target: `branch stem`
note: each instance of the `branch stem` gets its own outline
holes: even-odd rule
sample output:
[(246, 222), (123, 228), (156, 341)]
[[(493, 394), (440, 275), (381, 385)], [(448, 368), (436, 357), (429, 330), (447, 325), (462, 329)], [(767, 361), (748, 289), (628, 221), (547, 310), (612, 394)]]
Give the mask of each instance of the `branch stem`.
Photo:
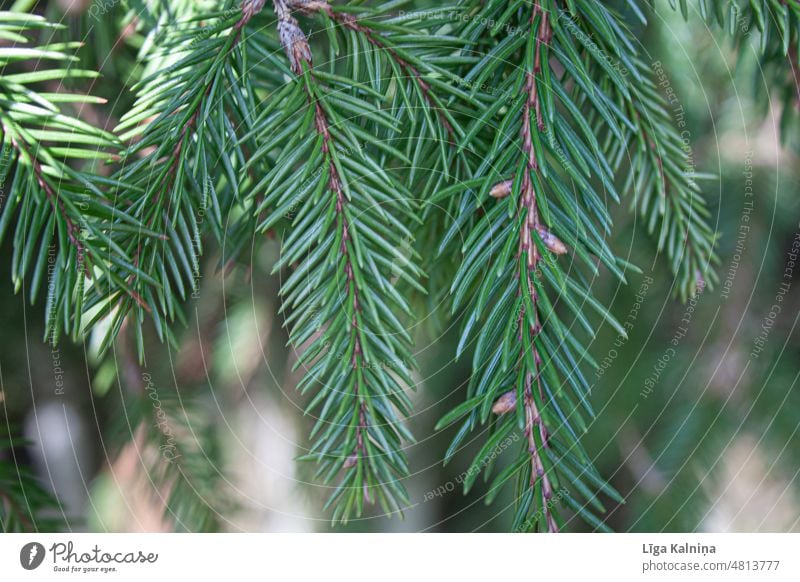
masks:
[[(331, 151), (334, 145), (327, 116), (320, 102), (320, 96), (316, 95), (313, 86), (305, 85), (306, 96), (309, 104), (314, 108), (314, 120), (316, 131), (322, 139), (321, 147), (324, 161), (328, 169), (328, 189), (335, 195), (335, 208), (337, 219), (336, 228), (341, 232), (341, 240), (339, 250), (345, 262), (344, 269), (346, 278), (345, 291), (351, 303), (350, 335), (353, 351), (350, 362), (355, 377), (354, 392), (357, 407), (356, 442), (355, 449), (346, 455), (344, 464), (347, 469), (360, 463), (366, 472), (368, 464), (366, 442), (368, 438), (368, 429), (369, 425), (366, 401), (361, 393), (362, 387), (361, 370), (364, 366), (364, 353), (358, 328), (358, 314), (361, 310), (358, 288), (355, 279), (355, 267), (349, 248), (351, 226), (344, 211), (348, 202), (343, 190), (340, 176)], [(311, 66), (311, 54), (307, 39), (289, 10), (290, 5), (284, 0), (273, 0), (275, 11), (278, 18), (278, 27), (281, 41), (293, 71), (302, 76)], [(363, 495), (366, 502), (371, 502), (366, 478), (363, 485)]]
[[(537, 480), (541, 480), (542, 506), (549, 533), (559, 531), (550, 507), (553, 494), (552, 484), (543, 464), (540, 447), (536, 440), (535, 431), (539, 432), (541, 447), (548, 448), (549, 434), (535, 401), (533, 390), (534, 380), (537, 386), (540, 400), (544, 401), (544, 393), (541, 382), (541, 358), (534, 340), (541, 330), (537, 308), (537, 298), (531, 274), (536, 272), (541, 256), (534, 239), (541, 227), (532, 176), (540, 172), (532, 137), (532, 124), (535, 120), (537, 131), (544, 131), (544, 126), (537, 86), (536, 75), (542, 71), (542, 45), (548, 45), (553, 34), (548, 19), (548, 12), (537, 3), (532, 12), (531, 21), (532, 26), (537, 16), (541, 17), (535, 40), (533, 70), (526, 72), (524, 90), (527, 97), (523, 105), (521, 135), (523, 152), (526, 157), (526, 170), (522, 178), (518, 213), (523, 218), (518, 251), (519, 259), (525, 258), (527, 268), (522, 275), (526, 277), (527, 288), (531, 294), (531, 304), (534, 310), (534, 324), (529, 327), (535, 370), (526, 372), (524, 380), (525, 433), (528, 443), (528, 451), (531, 458), (531, 470), (530, 487), (535, 487)], [(524, 311), (519, 316), (520, 337), (524, 332)], [(525, 362), (523, 353), (520, 361)]]

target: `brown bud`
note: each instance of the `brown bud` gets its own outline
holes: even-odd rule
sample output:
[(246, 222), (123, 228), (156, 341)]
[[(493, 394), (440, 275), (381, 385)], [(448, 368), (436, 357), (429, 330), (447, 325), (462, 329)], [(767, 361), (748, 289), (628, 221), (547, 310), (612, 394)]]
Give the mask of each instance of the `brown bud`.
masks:
[(266, 0), (243, 0), (241, 5), (242, 15), (242, 25), (248, 23), (254, 15), (258, 13), (262, 10)]
[(507, 196), (511, 193), (513, 185), (513, 180), (506, 180), (496, 184), (491, 188), (490, 192), (490, 196), (497, 198), (503, 198)]
[(357, 463), (358, 459), (358, 455), (355, 453), (353, 453), (347, 457), (344, 462), (343, 467), (343, 468), (348, 469), (354, 467)]
[(568, 252), (566, 245), (558, 238), (549, 231), (540, 225), (537, 230), (537, 231), (543, 243), (549, 250), (555, 254), (560, 255), (564, 254)]
[(503, 394), (497, 399), (492, 408), (492, 412), (497, 415), (502, 415), (514, 410), (516, 405), (516, 392), (514, 389)]
[(310, 66), (312, 58), (310, 48), (305, 35), (300, 28), (296, 20), (292, 17), (288, 17), (283, 20), (279, 20), (278, 25), (279, 38), (290, 63), (292, 71), (296, 74), (302, 74), (303, 70), (302, 63), (306, 63)]
[(326, 1), (316, 0), (290, 0), (288, 3), (292, 10), (296, 10), (308, 13), (318, 11), (328, 11), (330, 7)]

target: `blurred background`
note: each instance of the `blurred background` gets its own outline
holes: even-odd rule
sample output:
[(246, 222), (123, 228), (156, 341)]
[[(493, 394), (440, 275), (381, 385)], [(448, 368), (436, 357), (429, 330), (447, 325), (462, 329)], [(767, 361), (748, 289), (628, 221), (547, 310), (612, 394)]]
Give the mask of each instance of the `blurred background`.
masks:
[[(599, 470), (628, 501), (624, 506), (609, 505), (606, 521), (615, 531), (800, 531), (800, 415), (798, 318), (800, 303), (800, 208), (797, 136), (780, 129), (782, 103), (764, 98), (769, 84), (750, 49), (739, 60), (722, 30), (709, 30), (694, 12), (687, 23), (663, 1), (648, 28), (637, 33), (647, 62), (660, 62), (676, 101), (674, 113), (685, 116), (685, 134), (695, 169), (718, 177), (702, 182), (719, 236), (720, 284), (711, 290), (700, 285), (695, 299), (683, 305), (673, 298), (672, 281), (641, 221), (625, 205), (615, 209), (617, 253), (642, 269), (623, 287), (607, 276), (594, 289), (628, 330), (627, 341), (608, 328), (592, 342), (595, 420), (584, 441)], [(43, 490), (58, 498), (40, 527), (85, 531), (330, 531), (325, 488), (312, 482), (313, 468), (295, 460), (305, 452), (311, 419), (303, 416), (304, 400), (294, 389), (293, 360), (276, 298), (280, 279), (268, 274), (279, 252), (279, 240), (258, 240), (246, 258), (249, 267), (218, 273), (219, 253), (205, 255), (206, 271), (192, 302), (179, 349), (150, 341), (143, 366), (123, 337), (112, 355), (99, 360), (91, 336), (82, 346), (64, 342), (55, 350), (44, 342), (43, 306), (27, 304), (24, 289), (15, 294), (9, 277), (10, 245), (0, 248), (0, 320), (3, 324), (0, 364), (0, 460), (35, 478)], [(412, 504), (401, 521), (371, 514), (334, 531), (509, 531), (514, 491), (507, 490), (488, 507), (482, 481), (465, 497), (459, 483), (482, 440), (480, 432), (447, 467), (441, 461), (453, 434), (432, 430), (439, 417), (463, 399), (469, 362), (452, 362), (460, 321), (448, 329), (418, 328), (418, 383), (411, 429), (419, 441), (408, 449), (413, 476), (407, 484)], [(81, 57), (105, 76), (92, 90), (109, 99), (108, 107), (89, 111), (94, 123), (114, 127), (117, 113), (130, 106), (129, 79), (136, 78), (136, 49), (142, 40), (118, 3), (86, 0), (55, 0), (37, 5), (36, 10), (65, 25), (64, 37), (86, 40)], [(142, 423), (156, 424), (162, 438), (149, 441)], [(586, 527), (573, 519), (569, 529), (579, 531)], [(185, 456), (179, 464), (165, 463), (174, 455)]]

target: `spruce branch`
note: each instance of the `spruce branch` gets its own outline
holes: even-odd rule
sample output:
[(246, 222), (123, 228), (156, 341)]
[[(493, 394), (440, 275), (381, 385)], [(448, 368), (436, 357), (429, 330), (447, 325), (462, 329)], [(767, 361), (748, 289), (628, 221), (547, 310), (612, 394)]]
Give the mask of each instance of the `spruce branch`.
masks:
[(121, 140), (129, 144), (122, 154), (117, 179), (128, 186), (113, 192), (122, 220), (133, 216), (143, 228), (127, 232), (118, 244), (132, 259), (135, 273), (113, 272), (99, 281), (87, 307), (96, 311), (95, 320), (109, 318), (103, 348), (108, 348), (129, 316), (137, 321), (137, 339), (140, 355), (144, 344), (140, 325), (147, 319), (153, 320), (160, 339), (174, 341), (170, 323), (183, 317), (180, 303), (192, 294), (200, 273), (199, 258), (203, 251), (203, 236), (212, 234), (221, 242), (226, 236), (227, 215), (237, 203), (239, 179), (236, 169), (244, 167), (246, 143), (235, 132), (246, 131), (255, 106), (245, 97), (254, 93), (242, 73), (244, 28), (264, 3), (247, 1), (239, 8), (216, 14), (198, 15), (178, 23), (151, 56), (162, 64), (137, 85), (138, 100), (116, 128)]
[[(695, 7), (706, 24), (719, 27), (732, 38), (740, 59), (752, 58), (751, 50), (744, 50), (751, 45), (759, 54), (759, 65), (753, 74), (758, 76), (753, 85), (758, 88), (759, 103), (764, 110), (771, 106), (770, 99), (773, 95), (782, 103), (781, 122), (782, 137), (787, 140), (796, 122), (800, 108), (800, 61), (798, 57), (798, 44), (800, 40), (800, 2), (796, 0), (697, 0)], [(689, 2), (685, 0), (670, 0), (670, 5), (675, 11), (679, 8), (685, 20), (689, 19)]]
[(39, 160), (23, 141), (15, 136), (14, 128), (11, 124), (7, 125), (0, 119), (3, 134), (9, 136), (11, 145), (30, 167), (36, 182), (45, 194), (46, 198), (66, 226), (67, 237), (71, 245), (75, 247), (77, 254), (77, 263), (83, 266), (83, 271), (87, 277), (91, 277), (90, 263), (85, 262), (85, 250), (81, 238), (80, 229), (67, 211), (64, 202), (60, 198), (50, 180), (46, 175)]
[(119, 386), (124, 389), (120, 415), (126, 419), (125, 426), (111, 435), (116, 449), (121, 450), (126, 446), (134, 446), (152, 487), (151, 494), (155, 505), (162, 509), (164, 519), (173, 524), (177, 531), (198, 532), (220, 531), (226, 516), (235, 508), (224, 488), (224, 477), (215, 424), (206, 412), (202, 396), (197, 391), (176, 385), (172, 387), (161, 381), (139, 363), (135, 346), (131, 340), (134, 335), (130, 325), (125, 324), (117, 341), (117, 354), (120, 360)]
[(445, 113), (446, 109), (432, 91), (429, 83), (425, 81), (417, 67), (407, 61), (382, 37), (373, 29), (359, 21), (357, 17), (349, 13), (337, 12), (326, 2), (301, 1), (299, 8), (306, 10), (319, 10), (323, 12), (333, 21), (349, 29), (362, 34), (374, 46), (388, 54), (400, 68), (418, 87), (420, 93), (429, 108), (436, 111), (440, 122), (450, 135), (454, 135), (455, 131), (451, 125)]
[[(334, 505), (333, 520), (346, 522), (352, 515), (361, 516), (365, 504), (378, 502), (388, 514), (400, 513), (408, 498), (400, 479), (409, 473), (401, 444), (412, 439), (397, 413), (409, 414), (410, 404), (403, 385), (414, 386), (405, 362), (412, 363), (409, 336), (394, 310), (411, 315), (406, 300), (393, 289), (392, 270), (414, 283), (420, 272), (411, 262), (393, 269), (398, 236), (411, 236), (403, 224), (412, 208), (403, 187), (391, 173), (391, 158), (404, 158), (398, 150), (376, 141), (378, 127), (395, 133), (398, 121), (357, 96), (358, 91), (331, 90), (314, 66), (308, 42), (285, 1), (274, 1), (281, 43), (297, 83), (292, 95), (302, 94), (302, 103), (289, 96), (301, 108), (296, 116), (301, 122), (288, 144), (270, 142), (270, 149), (283, 145), (273, 168), (264, 179), (268, 189), (262, 206), (277, 209), (259, 228), (270, 228), (287, 202), (300, 209), (291, 224), (278, 268), (303, 260), (283, 285), (284, 309), (291, 305), (292, 344), (301, 351), (298, 364), (306, 371), (300, 390), (317, 390), (307, 410), (318, 412), (312, 436), (316, 439), (306, 457), (319, 463), (318, 473), (327, 483), (343, 472), (327, 504)], [(278, 177), (289, 173), (296, 189), (284, 190)], [(262, 132), (274, 136), (267, 128), (278, 128), (283, 118), (272, 119)], [(305, 154), (311, 160), (306, 167), (295, 167), (295, 160)], [(346, 106), (345, 112), (337, 109), (338, 103)]]
[[(604, 500), (625, 501), (598, 473), (581, 443), (595, 416), (584, 368), (595, 364), (587, 348), (602, 324), (626, 333), (592, 290), (602, 266), (624, 283), (633, 269), (613, 253), (610, 204), (628, 196), (670, 264), (677, 294), (686, 299), (702, 282), (714, 284), (715, 236), (685, 139), (650, 67), (642, 61), (624, 15), (643, 16), (633, 1), (625, 15), (602, 2), (463, 0), (436, 5), (305, 0), (239, 0), (200, 5), (186, 0), (154, 3), (128, 0), (129, 18), (139, 9), (135, 100), (111, 135), (81, 120), (80, 107), (103, 102), (91, 96), (46, 92), (41, 83), (94, 79), (97, 73), (75, 68), (76, 42), (0, 48), (0, 185), (9, 192), (0, 216), (0, 233), (13, 235), (12, 278), (18, 290), (30, 280), (31, 300), (47, 281), (48, 339), (55, 341), (58, 327), (77, 337), (93, 329), (102, 334), (101, 351), (116, 344), (122, 353), (130, 438), (150, 451), (172, 445), (181, 457), (146, 459), (176, 526), (191, 530), (220, 528), (214, 426), (203, 412), (201, 395), (155, 385), (166, 424), (157, 423), (141, 361), (150, 324), (161, 339), (174, 343), (189, 298), (197, 295), (201, 257), (218, 248), (227, 269), (247, 250), (280, 233), (281, 314), (303, 375), (297, 386), (314, 421), (305, 458), (316, 463), (316, 479), (328, 489), (333, 521), (347, 522), (377, 503), (390, 516), (407, 507), (409, 389), (415, 387), (412, 321), (436, 317), (442, 326), (456, 316), (463, 322), (456, 357), (470, 357), (472, 373), (463, 401), (440, 420), (439, 427), (460, 423), (444, 459), (450, 461), (476, 432), (481, 444), (464, 484), (468, 492), (481, 474), (489, 481), (488, 502), (513, 480), (517, 485), (513, 530), (559, 532), (573, 513), (595, 529), (606, 529)], [(798, 2), (698, 0), (702, 14), (731, 29), (750, 21), (760, 30), (761, 54), (789, 112), (797, 94)], [(0, 37), (20, 45), (57, 28), (36, 16), (0, 13)], [(0, 487), (0, 515), (17, 527), (33, 527), (18, 499)], [(506, 464), (492, 462), (500, 449), (522, 440)], [(210, 432), (208, 442), (198, 438), (197, 421)], [(737, 44), (748, 35), (733, 30)]]
[[(527, 167), (521, 179), (519, 211), (522, 225), (518, 254), (521, 259), (527, 261), (527, 267), (519, 276), (527, 278), (525, 287), (530, 295), (530, 300), (522, 305), (530, 305), (534, 312), (532, 324), (526, 320), (524, 307), (519, 313), (520, 346), (532, 345), (534, 368), (526, 370), (524, 383), (525, 431), (528, 443), (528, 451), (531, 457), (530, 488), (536, 490), (537, 481), (541, 480), (541, 504), (549, 533), (559, 529), (553, 517), (550, 507), (553, 491), (552, 485), (541, 458), (540, 448), (548, 446), (549, 434), (533, 398), (533, 383), (536, 383), (540, 400), (545, 401), (540, 376), (541, 357), (533, 341), (522, 341), (521, 333), (529, 333), (532, 339), (541, 331), (536, 295), (530, 274), (538, 270), (540, 255), (534, 239), (543, 228), (540, 223), (535, 191), (531, 176), (539, 174), (538, 164), (531, 134), (533, 124), (540, 133), (545, 130), (537, 88), (536, 76), (541, 75), (543, 47), (550, 43), (552, 35), (548, 20), (548, 13), (537, 4), (531, 14), (531, 27), (536, 29), (536, 19), (541, 18), (536, 32), (533, 65), (532, 70), (525, 71), (525, 101), (522, 111), (522, 125), (521, 130), (522, 150), (527, 159)], [(519, 359), (525, 362), (524, 347)], [(537, 430), (541, 439), (537, 441), (535, 435)], [(526, 324), (529, 330), (523, 331)]]
[[(61, 28), (36, 15), (0, 12), (0, 31), (16, 45), (0, 49), (0, 130), (2, 134), (0, 183), (10, 186), (0, 221), (0, 240), (13, 228), (14, 248), (12, 275), (17, 291), (30, 276), (30, 301), (35, 301), (45, 279), (48, 287), (46, 340), (56, 342), (62, 329), (76, 338), (81, 331), (84, 294), (87, 280), (94, 281), (100, 273), (107, 273), (115, 263), (122, 270), (131, 271), (130, 259), (117, 246), (107, 218), (114, 212), (113, 205), (103, 192), (107, 185), (116, 182), (98, 176), (93, 166), (115, 156), (120, 142), (112, 135), (66, 113), (66, 107), (80, 108), (104, 100), (85, 95), (42, 91), (42, 84), (58, 79), (74, 80), (97, 77), (97, 73), (72, 66), (78, 58), (69, 52), (79, 48), (80, 43), (49, 43), (34, 48), (24, 46), (34, 37)], [(127, 228), (138, 226), (136, 220), (128, 219)], [(48, 261), (55, 266), (48, 278)]]
[(25, 532), (31, 533), (60, 531), (66, 525), (63, 518), (59, 520), (58, 515), (63, 515), (63, 511), (59, 502), (39, 481), (30, 470), (23, 466), (19, 462), (17, 449), (29, 445), (27, 441), (17, 436), (16, 432), (11, 426), (4, 424), (0, 437), (0, 532), (6, 533)]
[[(604, 320), (625, 334), (609, 312), (592, 299), (588, 283), (574, 261), (567, 273), (555, 258), (572, 254), (594, 274), (593, 254), (621, 278), (623, 274), (592, 222), (609, 223), (594, 182), (615, 194), (611, 166), (596, 163), (595, 152), (602, 151), (587, 119), (596, 115), (595, 123), (622, 139), (621, 125), (630, 123), (598, 84), (594, 60), (576, 58), (577, 51), (554, 2), (536, 2), (519, 17), (525, 43), (514, 43), (519, 56), (482, 61), (467, 77), (493, 76), (498, 81), (505, 108), (496, 109), (497, 121), (484, 115), (467, 128), (470, 139), (460, 147), (482, 157), (461, 212), (481, 210), (463, 247), (463, 261), (451, 288), (454, 310), (465, 304), (464, 325), (457, 355), (473, 344), (473, 371), (466, 402), (441, 419), (440, 428), (465, 417), (446, 455), (450, 459), (471, 430), (490, 421), (490, 434), (469, 470), (464, 489), (470, 490), (481, 471), (490, 479), (494, 464), (484, 461), (517, 428), (525, 435), (525, 444), (515, 460), (495, 476), (486, 499), (490, 502), (507, 482), (516, 476), (518, 490), (513, 529), (558, 532), (564, 522), (558, 507), (568, 507), (599, 530), (606, 528), (595, 513), (604, 511), (597, 492), (602, 491), (620, 502), (620, 496), (597, 476), (577, 436), (588, 428), (583, 414), (594, 415), (588, 400), (589, 385), (580, 369), (582, 359), (591, 359), (573, 331), (574, 326), (596, 333), (584, 312), (591, 305)], [(448, 188), (434, 196), (434, 202), (459, 193), (465, 186)], [(491, 3), (479, 14), (482, 21), (490, 20), (499, 5)], [(478, 276), (483, 265), (492, 265), (491, 275), (480, 280)], [(610, 16), (600, 7), (593, 21)], [(522, 62), (518, 68), (507, 63)]]
[[(308, 15), (320, 14), (326, 16), (331, 23), (363, 36), (367, 42), (389, 58), (398, 77), (409, 80), (415, 87), (415, 95), (420, 99), (426, 110), (434, 111), (438, 120), (438, 124), (430, 124), (431, 132), (438, 127), (444, 128), (452, 141), (461, 133), (459, 128), (453, 126), (451, 107), (444, 103), (447, 97), (464, 98), (465, 94), (451, 84), (438, 82), (435, 90), (431, 82), (425, 79), (425, 75), (436, 77), (444, 76), (453, 81), (454, 75), (447, 70), (435, 66), (414, 54), (417, 47), (412, 44), (408, 48), (394, 42), (392, 36), (380, 33), (379, 28), (383, 28), (397, 36), (422, 32), (411, 27), (408, 20), (401, 25), (396, 21), (381, 22), (377, 19), (387, 8), (374, 9), (363, 15), (353, 14), (350, 7), (338, 7), (321, 0), (283, 0), (275, 4), (280, 24), (282, 18), (290, 18), (290, 12), (294, 11)], [(449, 8), (454, 11), (459, 10), (455, 4)], [(438, 135), (433, 135), (434, 139), (438, 139)]]

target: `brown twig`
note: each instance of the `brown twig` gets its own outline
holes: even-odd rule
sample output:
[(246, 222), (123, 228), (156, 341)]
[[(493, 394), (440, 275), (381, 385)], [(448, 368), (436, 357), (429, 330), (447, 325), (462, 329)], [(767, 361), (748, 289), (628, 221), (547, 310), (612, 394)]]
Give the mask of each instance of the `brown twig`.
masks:
[[(196, 129), (197, 122), (202, 106), (202, 102), (210, 93), (214, 84), (210, 84), (205, 88), (203, 98), (195, 106), (194, 110), (188, 120), (184, 123), (170, 157), (171, 161), (158, 180), (166, 179), (164, 186), (158, 189), (157, 197), (153, 206), (157, 208), (164, 196), (174, 185), (177, 175), (182, 153), (187, 140)], [(241, 9), (242, 13), (241, 17), (234, 27), (235, 37), (228, 47), (223, 58), (230, 54), (240, 41), (244, 26), (263, 8), (265, 0), (242, 0)], [(131, 289), (130, 294), (135, 301), (144, 309), (149, 312), (150, 308), (144, 301), (140, 294)], [(142, 243), (140, 238), (131, 263), (138, 269), (142, 248)], [(146, 222), (146, 227), (150, 228), (158, 215), (155, 211)], [(135, 275), (131, 274), (127, 281), (129, 285), (133, 282)]]
[[(310, 89), (306, 87), (306, 96), (310, 105), (314, 108), (314, 120), (316, 131), (322, 139), (321, 147), (323, 156), (328, 168), (328, 188), (335, 196), (335, 208), (337, 216), (337, 226), (341, 231), (341, 241), (339, 250), (345, 261), (345, 290), (352, 302), (352, 312), (350, 324), (351, 341), (354, 347), (350, 362), (355, 375), (354, 395), (358, 405), (358, 423), (356, 427), (356, 447), (345, 460), (345, 468), (355, 467), (359, 462), (366, 463), (368, 431), (367, 407), (360, 395), (361, 386), (360, 370), (364, 354), (358, 330), (357, 314), (361, 309), (358, 289), (355, 283), (353, 262), (347, 244), (350, 239), (350, 225), (344, 211), (347, 200), (343, 190), (341, 180), (331, 152), (333, 143), (328, 119), (319, 101)], [(278, 17), (278, 26), (281, 42), (295, 74), (302, 74), (306, 67), (311, 67), (311, 52), (306, 38), (295, 19), (291, 14), (285, 0), (274, 0), (275, 11)], [(367, 481), (364, 479), (363, 492), (365, 501), (371, 502)]]
[(422, 78), (422, 74), (417, 67), (410, 63), (399, 54), (396, 49), (390, 46), (371, 28), (361, 23), (354, 15), (335, 11), (327, 2), (318, 0), (288, 0), (288, 7), (305, 13), (322, 12), (333, 21), (351, 30), (364, 35), (368, 42), (377, 48), (386, 52), (395, 62), (417, 85), (423, 98), (431, 109), (434, 109), (442, 125), (451, 136), (455, 135), (454, 130), (441, 107), (436, 104), (433, 98), (430, 84)]
[[(331, 145), (331, 137), (327, 118), (318, 100), (314, 103), (315, 113), (315, 123), (317, 131), (322, 137), (322, 152), (328, 164), (328, 187), (336, 195), (336, 210), (339, 224), (342, 234), (341, 238), (340, 251), (345, 261), (345, 273), (346, 277), (345, 288), (348, 295), (352, 297), (351, 338), (354, 348), (350, 363), (356, 375), (354, 390), (356, 401), (359, 402), (358, 423), (356, 430), (356, 448), (353, 452), (359, 460), (366, 462), (366, 449), (365, 440), (368, 426), (365, 402), (360, 397), (360, 375), (359, 370), (363, 356), (363, 350), (358, 332), (357, 314), (360, 310), (358, 287), (355, 285), (353, 265), (347, 243), (350, 239), (350, 225), (344, 213), (346, 202), (339, 175), (330, 153)], [(364, 480), (364, 497), (367, 502), (371, 501), (369, 495), (366, 480)], [(312, 99), (310, 93), (307, 98)]]
[[(537, 15), (542, 14), (535, 42), (533, 70), (526, 72), (525, 92), (527, 97), (523, 105), (521, 134), (523, 151), (526, 156), (527, 166), (521, 182), (521, 190), (518, 213), (523, 219), (517, 257), (526, 257), (527, 269), (525, 275), (534, 311), (534, 324), (529, 327), (529, 332), (533, 338), (542, 330), (536, 307), (537, 298), (530, 272), (535, 273), (541, 257), (533, 237), (544, 229), (539, 220), (536, 195), (531, 176), (539, 172), (539, 165), (533, 144), (530, 121), (535, 120), (538, 131), (545, 131), (536, 81), (536, 75), (540, 73), (542, 65), (541, 46), (549, 43), (552, 35), (547, 13), (537, 2), (531, 17), (531, 26)], [(550, 479), (545, 469), (535, 435), (538, 429), (542, 447), (549, 448), (549, 435), (536, 403), (533, 392), (534, 379), (537, 385), (540, 400), (545, 399), (540, 376), (541, 357), (535, 344), (531, 341), (536, 370), (526, 372), (524, 383), (525, 432), (528, 442), (528, 451), (531, 457), (531, 470), (530, 487), (534, 487), (537, 481), (541, 479), (542, 505), (549, 532), (557, 532), (558, 528), (550, 508), (553, 491)], [(520, 344), (524, 331), (524, 311), (520, 312), (518, 324)]]
[[(77, 251), (77, 259), (79, 267), (83, 269), (86, 277), (92, 278), (90, 266), (85, 259), (85, 248), (80, 239), (80, 229), (69, 216), (63, 202), (58, 194), (47, 180), (40, 163), (35, 154), (29, 150), (24, 141), (12, 136), (11, 141), (12, 147), (27, 157), (36, 180), (55, 210), (61, 215), (67, 226), (67, 233), (70, 243), (74, 245)], [(3, 132), (7, 135), (14, 135), (13, 132), (9, 132), (6, 126), (2, 124)]]

